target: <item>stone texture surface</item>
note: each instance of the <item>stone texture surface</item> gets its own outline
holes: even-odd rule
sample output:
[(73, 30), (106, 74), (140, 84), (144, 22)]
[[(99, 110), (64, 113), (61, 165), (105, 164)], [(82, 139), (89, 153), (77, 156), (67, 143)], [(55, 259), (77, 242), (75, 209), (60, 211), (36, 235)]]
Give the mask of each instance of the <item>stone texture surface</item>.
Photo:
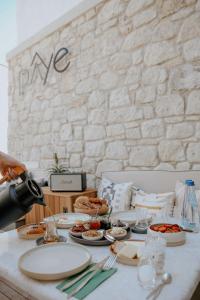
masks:
[[(47, 176), (46, 170), (52, 163), (53, 152), (57, 152), (61, 160), (74, 171), (86, 171), (89, 185), (95, 186), (102, 172), (145, 168), (177, 170), (199, 169), (200, 163), (200, 55), (200, 1), (194, 0), (175, 1), (171, 0), (103, 0), (100, 4), (35, 44), (9, 61), (9, 111), (8, 148), (10, 154), (26, 163), (36, 176)], [(40, 64), (39, 70), (34, 72), (31, 62), (36, 50), (47, 63), (51, 53), (62, 47), (67, 47), (70, 53), (68, 57), (71, 66), (63, 73), (58, 73), (50, 66), (47, 83), (43, 84), (46, 68)], [(29, 82), (25, 75), (20, 73), (24, 70), (29, 70)]]

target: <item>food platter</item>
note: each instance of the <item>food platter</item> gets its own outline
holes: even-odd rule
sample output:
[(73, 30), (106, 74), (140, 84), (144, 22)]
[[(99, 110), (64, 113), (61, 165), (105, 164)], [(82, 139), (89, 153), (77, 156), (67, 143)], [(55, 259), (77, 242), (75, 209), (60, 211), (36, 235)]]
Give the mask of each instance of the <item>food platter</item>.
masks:
[(100, 240), (88, 240), (81, 238), (83, 237), (79, 237), (72, 235), (70, 232), (69, 234), (70, 238), (74, 241), (80, 244), (94, 246), (105, 246), (110, 245), (113, 243), (109, 241), (107, 239), (103, 238)]
[[(128, 210), (126, 211), (122, 211), (113, 213), (111, 216), (111, 220), (113, 220), (117, 219), (124, 223), (128, 223), (130, 225), (134, 225), (138, 220), (138, 216), (136, 211), (134, 210)], [(148, 220), (146, 221), (149, 222), (151, 221), (151, 217), (148, 217), (144, 220)], [(139, 220), (142, 221), (142, 220), (143, 219)]]
[(40, 280), (56, 280), (64, 278), (71, 276), (80, 272), (88, 266), (91, 260), (91, 255), (87, 249), (79, 245), (63, 243), (54, 243), (50, 244), (44, 245), (29, 250), (22, 255), (19, 260), (18, 265), (20, 270), (26, 275), (32, 278)]
[[(81, 237), (74, 236), (74, 235), (69, 232), (69, 235), (72, 240), (80, 244), (94, 246), (103, 246), (110, 245), (114, 242), (112, 242), (108, 240), (104, 237), (102, 239), (98, 240), (87, 240)], [(127, 231), (127, 235), (122, 238), (125, 239), (126, 239), (130, 237), (130, 231)]]
[(81, 213), (63, 213), (59, 214), (56, 214), (56, 215), (46, 218), (44, 221), (49, 219), (50, 217), (52, 220), (52, 217), (54, 218), (57, 226), (57, 228), (63, 229), (67, 229), (73, 226), (77, 221), (81, 221), (85, 222), (89, 221), (91, 217), (87, 214)]

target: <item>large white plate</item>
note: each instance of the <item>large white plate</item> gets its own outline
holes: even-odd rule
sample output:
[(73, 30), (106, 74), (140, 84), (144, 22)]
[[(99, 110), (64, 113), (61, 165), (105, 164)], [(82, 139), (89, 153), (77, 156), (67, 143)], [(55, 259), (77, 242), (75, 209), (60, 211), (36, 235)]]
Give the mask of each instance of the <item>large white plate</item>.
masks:
[[(132, 210), (127, 210), (129, 211), (125, 211), (117, 212), (112, 214), (111, 217), (112, 220), (117, 219), (121, 221), (121, 222), (128, 223), (130, 225), (135, 224), (137, 220), (138, 217), (136, 211)], [(152, 219), (149, 217), (147, 217), (146, 221), (150, 221)]]
[(60, 213), (62, 214), (57, 214), (48, 218), (45, 219), (45, 220), (53, 217), (55, 220), (58, 228), (62, 228), (66, 229), (71, 227), (75, 225), (75, 222), (79, 220), (82, 221), (89, 221), (91, 217), (89, 215), (81, 213)]
[(65, 278), (69, 276), (73, 275), (81, 271), (88, 266), (91, 260), (91, 255), (85, 247), (77, 245), (62, 243), (54, 243), (40, 246), (32, 249), (28, 251), (21, 256), (19, 260), (18, 265), (21, 271), (28, 276), (35, 279), (44, 280), (55, 280)]

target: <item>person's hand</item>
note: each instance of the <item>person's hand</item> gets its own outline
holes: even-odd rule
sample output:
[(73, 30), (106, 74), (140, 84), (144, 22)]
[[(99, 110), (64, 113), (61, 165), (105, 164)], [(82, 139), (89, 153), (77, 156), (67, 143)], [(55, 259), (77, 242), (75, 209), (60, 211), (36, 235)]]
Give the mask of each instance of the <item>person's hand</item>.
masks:
[(0, 171), (1, 175), (5, 178), (5, 181), (9, 181), (14, 179), (26, 171), (27, 171), (26, 166), (20, 162), (16, 160), (10, 156), (1, 152), (0, 153)]

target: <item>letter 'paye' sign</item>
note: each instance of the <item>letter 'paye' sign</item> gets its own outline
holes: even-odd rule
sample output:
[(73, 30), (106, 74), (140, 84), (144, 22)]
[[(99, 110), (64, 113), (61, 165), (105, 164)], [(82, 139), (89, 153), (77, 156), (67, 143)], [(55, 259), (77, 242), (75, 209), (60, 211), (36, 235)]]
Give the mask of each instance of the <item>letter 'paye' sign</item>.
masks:
[(24, 94), (25, 87), (28, 85), (32, 84), (36, 79), (36, 78), (40, 78), (41, 82), (45, 85), (47, 81), (50, 69), (52, 68), (57, 72), (61, 73), (67, 70), (70, 64), (70, 61), (68, 61), (69, 50), (67, 48), (63, 47), (58, 50), (55, 54), (52, 53), (49, 58), (47, 62), (40, 56), (38, 52), (36, 52), (34, 56), (30, 65), (30, 69), (22, 69), (19, 73), (19, 91), (20, 95)]

